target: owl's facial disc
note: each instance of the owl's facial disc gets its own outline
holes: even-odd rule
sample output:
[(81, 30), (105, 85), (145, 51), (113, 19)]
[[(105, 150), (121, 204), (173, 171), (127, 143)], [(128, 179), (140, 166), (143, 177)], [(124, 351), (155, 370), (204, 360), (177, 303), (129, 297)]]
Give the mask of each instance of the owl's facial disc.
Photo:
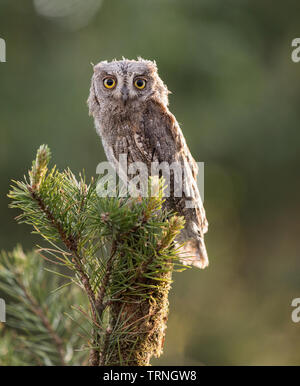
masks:
[(98, 105), (104, 107), (110, 106), (114, 109), (138, 111), (140, 105), (150, 100), (154, 100), (167, 106), (168, 104), (168, 90), (158, 75), (155, 63), (150, 61), (139, 58), (136, 60), (128, 60), (123, 58), (121, 61), (114, 60), (110, 62), (103, 61), (94, 66), (93, 85), (92, 89), (98, 102)]
[(124, 107), (130, 105), (136, 106), (136, 103), (142, 103), (153, 95), (153, 88), (154, 80), (151, 71), (143, 67), (135, 68), (136, 66), (129, 69), (124, 65), (116, 68), (107, 68), (108, 64), (100, 64), (95, 69), (95, 90), (96, 88), (100, 100), (102, 97), (109, 99), (110, 103), (115, 103), (120, 104)]

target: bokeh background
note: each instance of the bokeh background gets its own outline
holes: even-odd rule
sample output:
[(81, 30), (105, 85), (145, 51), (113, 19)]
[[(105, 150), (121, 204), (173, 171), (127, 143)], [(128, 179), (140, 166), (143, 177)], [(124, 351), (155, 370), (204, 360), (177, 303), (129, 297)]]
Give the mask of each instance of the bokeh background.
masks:
[(291, 300), (300, 296), (299, 223), (300, 65), (291, 61), (291, 41), (300, 35), (299, 1), (219, 0), (63, 0), (0, 0), (0, 36), (7, 41), (7, 63), (0, 63), (0, 205), (1, 217), (0, 248), (10, 250), (19, 242), (29, 251), (39, 239), (30, 234), (30, 228), (14, 221), (15, 212), (8, 208), (7, 192), (12, 178), (19, 180), (27, 170), (38, 146), (47, 143), (59, 168), (69, 167), (75, 172), (85, 169), (88, 176), (95, 175), (96, 165), (105, 158), (101, 143), (95, 132), (86, 104), (92, 70), (91, 64), (106, 59), (140, 56), (157, 61), (160, 74), (172, 92), (170, 106), (181, 125), (195, 159), (205, 162), (205, 204), (210, 227), (206, 237), (211, 263), (206, 271), (191, 269), (175, 276), (170, 302), (170, 316), (164, 355), (152, 363), (159, 365), (300, 365), (300, 325), (291, 321)]

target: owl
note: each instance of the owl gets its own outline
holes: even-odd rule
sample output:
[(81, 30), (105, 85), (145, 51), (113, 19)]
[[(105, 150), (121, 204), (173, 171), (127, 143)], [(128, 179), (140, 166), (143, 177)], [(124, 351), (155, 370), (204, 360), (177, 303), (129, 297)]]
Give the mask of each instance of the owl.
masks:
[(190, 194), (183, 193), (181, 197), (174, 194), (174, 172), (170, 181), (169, 195), (165, 199), (164, 207), (185, 217), (185, 225), (176, 241), (183, 245), (181, 255), (183, 263), (201, 268), (205, 268), (208, 264), (208, 258), (203, 236), (207, 232), (208, 224), (205, 212), (196, 182), (198, 167), (190, 152), (182, 132), (174, 116), (168, 109), (168, 89), (159, 76), (155, 62), (138, 58), (138, 60), (128, 60), (124, 58), (120, 61), (114, 60), (110, 62), (102, 61), (95, 65), (88, 100), (89, 113), (94, 119), (96, 130), (100, 137), (108, 160), (120, 174), (119, 161), (119, 154), (126, 154), (128, 164), (142, 161), (151, 171), (151, 164), (155, 162), (172, 164), (174, 162), (183, 166), (183, 183), (189, 187)]

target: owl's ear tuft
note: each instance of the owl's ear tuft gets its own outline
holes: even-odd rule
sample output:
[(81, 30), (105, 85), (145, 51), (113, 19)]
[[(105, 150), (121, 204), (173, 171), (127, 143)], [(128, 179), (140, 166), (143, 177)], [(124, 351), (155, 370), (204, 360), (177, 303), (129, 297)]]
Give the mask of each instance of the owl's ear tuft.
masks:
[(155, 60), (149, 62), (153, 63), (152, 64), (152, 65), (155, 69), (157, 72), (157, 65)]
[(157, 66), (156, 61), (149, 61), (151, 60), (147, 61), (147, 63), (151, 69), (152, 71), (157, 73), (158, 71), (158, 70)]
[(95, 73), (99, 71), (104, 64), (105, 66), (108, 62), (105, 60), (106, 61), (102, 61), (93, 66), (93, 69)]
[(147, 65), (153, 72), (157, 72), (157, 65), (155, 60), (152, 61), (152, 60), (143, 59), (142, 57), (139, 57), (137, 58), (138, 62), (141, 62)]

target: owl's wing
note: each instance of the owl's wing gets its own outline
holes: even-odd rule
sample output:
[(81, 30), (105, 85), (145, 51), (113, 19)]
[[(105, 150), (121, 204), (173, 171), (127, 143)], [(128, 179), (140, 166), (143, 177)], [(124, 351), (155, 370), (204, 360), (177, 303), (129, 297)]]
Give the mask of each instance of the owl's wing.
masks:
[(206, 233), (208, 225), (203, 205), (196, 182), (198, 171), (198, 166), (191, 154), (181, 130), (173, 114), (170, 113), (163, 105), (153, 102), (152, 101), (144, 115), (143, 126), (145, 135), (157, 157), (160, 163), (161, 162), (165, 161), (170, 163), (175, 161), (182, 162), (184, 170), (190, 181), (196, 202), (196, 207), (199, 212), (198, 214), (202, 232)]
[[(159, 162), (165, 161), (169, 163), (176, 161), (180, 162), (184, 170), (184, 181), (190, 189), (191, 195), (185, 194), (184, 200), (180, 199), (174, 201), (176, 211), (185, 216), (186, 222), (185, 228), (181, 233), (181, 241), (187, 241), (187, 253), (192, 253), (195, 258), (186, 259), (189, 264), (193, 264), (202, 268), (208, 265), (208, 260), (205, 246), (203, 236), (207, 231), (208, 225), (205, 212), (196, 181), (198, 172), (198, 167), (189, 150), (181, 130), (174, 116), (170, 113), (166, 107), (158, 103), (151, 102), (144, 116), (143, 125), (143, 130), (145, 134), (156, 154)], [(183, 201), (190, 204), (182, 206)]]

